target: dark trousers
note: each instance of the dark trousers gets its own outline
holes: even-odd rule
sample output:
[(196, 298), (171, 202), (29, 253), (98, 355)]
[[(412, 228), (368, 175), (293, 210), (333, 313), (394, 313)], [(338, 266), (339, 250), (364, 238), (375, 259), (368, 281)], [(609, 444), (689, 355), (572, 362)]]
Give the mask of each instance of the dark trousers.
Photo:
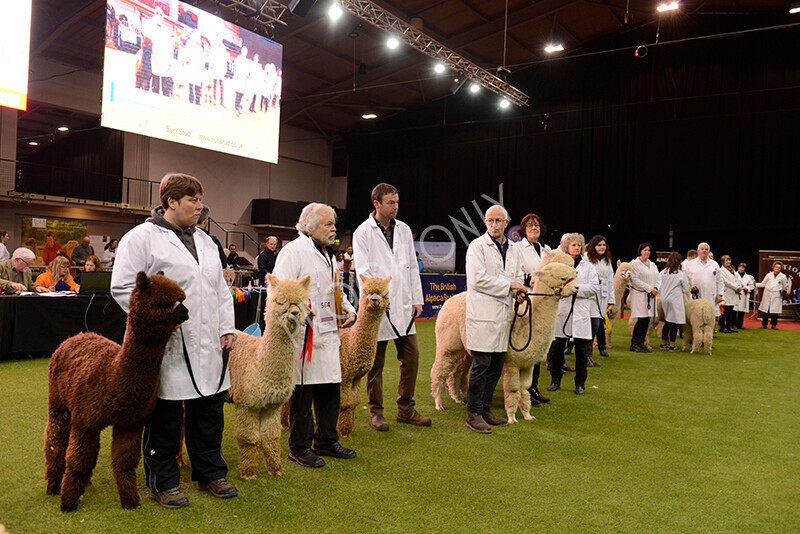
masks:
[(735, 318), (735, 322), (736, 328), (740, 329), (743, 328), (743, 323), (746, 312), (742, 311), (738, 311), (736, 312), (735, 313), (736, 317)]
[(172, 96), (172, 92), (173, 82), (172, 78), (153, 75), (152, 78), (152, 92), (157, 94), (160, 92), (165, 96)]
[(776, 328), (779, 314), (771, 313), (762, 313), (762, 327), (766, 327), (769, 321), (771, 321), (771, 325)]
[(729, 306), (723, 306), (723, 313), (721, 321), (721, 328), (726, 329), (724, 328), (730, 329), (734, 327), (734, 315), (733, 306), (731, 305)]
[(206, 483), (225, 477), (227, 473), (227, 466), (221, 450), (222, 437), (224, 425), (223, 407), (227, 394), (227, 390), (212, 396), (182, 401), (172, 401), (158, 398), (156, 407), (151, 419), (145, 427), (142, 445), (147, 487), (156, 493), (180, 486), (180, 471), (176, 458), (181, 446), (181, 432), (185, 422), (185, 439), (192, 470), (192, 480)]
[[(312, 439), (315, 447), (329, 447), (339, 440), (337, 425), (340, 407), (340, 383), (327, 383), (325, 384), (297, 385), (290, 400), (290, 430), (289, 445), (292, 453), (297, 454), (312, 447)], [(314, 427), (314, 417), (317, 425), (316, 433)]]
[(538, 382), (540, 375), (540, 363), (534, 364), (531, 388), (528, 390), (533, 394), (533, 388), (538, 388)]
[(634, 345), (635, 344), (644, 347), (645, 345), (645, 339), (650, 322), (650, 317), (639, 317), (634, 327), (631, 344)]
[(222, 79), (214, 79), (213, 84), (213, 88), (214, 98), (215, 102), (220, 105), (224, 105), (223, 94), (224, 96), (224, 84)]
[(597, 344), (598, 350), (605, 350), (607, 346), (606, 341), (605, 325), (603, 319), (600, 319), (600, 326), (596, 333)]
[(663, 343), (667, 343), (669, 341), (674, 343), (677, 336), (678, 324), (665, 321), (664, 325), (662, 329), (662, 339)]
[[(588, 375), (587, 370), (587, 361), (591, 340), (581, 339), (574, 339), (575, 356), (576, 360), (575, 385), (584, 386)], [(550, 362), (550, 371), (552, 383), (560, 384), (562, 376), (561, 368), (564, 363), (564, 350), (567, 340), (566, 338), (556, 338), (551, 345), (548, 358)]]
[[(397, 403), (399, 412), (407, 412), (412, 410), (415, 405), (414, 397), (419, 361), (419, 351), (416, 333), (411, 335), (397, 338), (394, 341), (397, 352), (397, 358), (400, 363)], [(367, 387), (370, 411), (373, 414), (383, 414), (383, 379), (382, 375), (385, 363), (385, 355), (388, 341), (378, 341), (375, 359), (372, 369), (367, 373)]]
[(481, 414), (485, 411), (490, 411), (494, 391), (502, 372), (505, 352), (484, 352), (472, 351), (473, 362), (470, 372), (467, 394), (467, 405), (468, 411), (474, 414)]
[(202, 85), (193, 84), (189, 83), (189, 102), (197, 105), (201, 105), (202, 91)]

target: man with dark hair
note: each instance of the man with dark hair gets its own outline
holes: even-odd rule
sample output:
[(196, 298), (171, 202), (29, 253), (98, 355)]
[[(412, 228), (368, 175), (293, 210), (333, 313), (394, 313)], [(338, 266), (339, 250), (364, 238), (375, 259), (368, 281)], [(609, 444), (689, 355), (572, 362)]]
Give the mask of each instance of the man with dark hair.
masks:
[(277, 255), (276, 251), (278, 243), (277, 237), (273, 236), (269, 236), (266, 241), (264, 250), (257, 256), (257, 265), (259, 273), (259, 285), (263, 286), (264, 284), (266, 273), (272, 273), (274, 268)]
[(399, 206), (399, 198), (396, 188), (382, 182), (374, 188), (371, 196), (374, 212), (354, 231), (353, 238), (356, 272), (366, 277), (391, 277), (389, 288), (391, 311), (387, 310), (380, 326), (375, 361), (367, 376), (371, 427), (379, 431), (387, 431), (389, 427), (383, 415), (383, 371), (386, 350), (389, 340), (394, 340), (398, 359), (401, 363), (397, 401), (397, 422), (421, 426), (431, 426), (431, 419), (416, 412), (414, 397), (418, 368), (419, 352), (414, 321), (422, 312), (423, 296), (412, 233), (408, 225), (396, 219)]
[(229, 255), (227, 257), (226, 261), (229, 267), (233, 269), (238, 268), (239, 262), (239, 256), (237, 252), (236, 244), (229, 244), (228, 247), (229, 251)]
[(43, 248), (42, 257), (44, 265), (49, 265), (62, 250), (62, 245), (54, 239), (54, 231), (48, 231), (45, 235), (45, 244)]

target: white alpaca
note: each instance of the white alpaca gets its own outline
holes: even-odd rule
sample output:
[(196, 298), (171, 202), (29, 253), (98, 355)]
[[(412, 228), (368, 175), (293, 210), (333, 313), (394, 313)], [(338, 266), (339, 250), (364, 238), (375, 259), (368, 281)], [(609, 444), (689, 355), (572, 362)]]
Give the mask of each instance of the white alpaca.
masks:
[(702, 343), (707, 354), (711, 355), (713, 340), (713, 333), (716, 319), (714, 305), (706, 299), (696, 299), (692, 300), (689, 293), (685, 293), (684, 296), (686, 323), (683, 327), (683, 349), (688, 352), (691, 345), (691, 353), (695, 353), (699, 348)]
[[(530, 414), (530, 397), (528, 391), (532, 381), (533, 366), (544, 360), (553, 337), (559, 300), (577, 292), (578, 288), (574, 281), (576, 270), (570, 266), (574, 260), (562, 252), (556, 251), (547, 256), (539, 270), (531, 274), (536, 278), (532, 300), (533, 322), (530, 345), (520, 352), (509, 348), (506, 354), (503, 374), (505, 404), (510, 423), (517, 422), (515, 415), (517, 407), (521, 408), (524, 419), (535, 419)], [(431, 372), (432, 392), (437, 410), (442, 410), (445, 386), (455, 402), (463, 404), (472, 359), (465, 347), (466, 335), (466, 293), (461, 293), (448, 300), (442, 308), (437, 319), (436, 330), (437, 347), (435, 360)], [(528, 315), (532, 311), (523, 303), (523, 316), (517, 318), (509, 342), (520, 348), (526, 343), (528, 336)]]

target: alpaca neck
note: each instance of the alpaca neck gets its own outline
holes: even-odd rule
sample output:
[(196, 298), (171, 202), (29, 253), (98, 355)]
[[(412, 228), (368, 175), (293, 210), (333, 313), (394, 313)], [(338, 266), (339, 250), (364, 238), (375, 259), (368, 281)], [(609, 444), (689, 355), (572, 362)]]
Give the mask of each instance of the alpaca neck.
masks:
[(297, 325), (294, 334), (286, 329), (281, 319), (273, 315), (268, 310), (266, 317), (274, 320), (267, 320), (265, 329), (262, 339), (262, 349), (257, 360), (257, 368), (253, 371), (260, 376), (280, 376), (279, 370), (293, 372), (293, 360), (297, 345), (302, 345), (304, 341), (305, 329), (304, 323)]
[[(560, 298), (556, 295), (551, 295), (554, 290), (539, 279), (537, 279), (534, 288), (534, 292), (543, 296), (534, 296), (532, 302), (534, 306), (535, 323), (540, 328), (546, 327), (548, 328), (554, 328), (557, 313), (556, 312)], [(546, 324), (542, 324), (545, 319), (549, 322)]]
[[(154, 387), (158, 380), (160, 369), (167, 343), (172, 334), (160, 335), (149, 333), (147, 325), (142, 324), (136, 325), (133, 321), (129, 321), (124, 340), (118, 357), (115, 371), (117, 378), (115, 383), (119, 384), (128, 383), (134, 384), (138, 387), (145, 385), (150, 389)], [(137, 380), (119, 380), (123, 376), (135, 376)]]
[[(376, 342), (380, 324), (385, 313), (385, 308), (377, 308), (369, 307), (365, 299), (359, 300), (359, 309), (363, 312), (359, 314), (353, 328), (354, 334), (360, 343), (367, 343)], [(395, 323), (395, 327), (400, 328)]]

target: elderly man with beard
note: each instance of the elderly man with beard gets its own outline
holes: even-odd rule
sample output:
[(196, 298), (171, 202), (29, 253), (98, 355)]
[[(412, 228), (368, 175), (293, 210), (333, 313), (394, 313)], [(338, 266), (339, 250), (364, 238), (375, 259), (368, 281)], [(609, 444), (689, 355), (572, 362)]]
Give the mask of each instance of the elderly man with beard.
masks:
[(494, 205), (485, 212), (486, 233), (472, 241), (468, 248), (466, 259), (467, 292), (466, 315), (466, 348), (471, 352), (473, 359), (466, 398), (468, 411), (466, 426), (472, 430), (481, 433), (491, 433), (491, 425), (505, 425), (507, 420), (492, 414), (490, 410), (493, 394), (502, 370), (504, 356), (507, 350), (513, 310), (512, 305), (514, 293), (523, 295), (528, 289), (521, 283), (523, 275), (517, 247), (510, 247), (504, 232), (510, 219), (503, 205)]
[[(298, 279), (310, 274), (311, 280), (310, 297), (313, 319), (305, 330), (305, 338), (298, 338), (295, 362), (295, 390), (290, 401), (290, 416), (289, 459), (305, 467), (321, 467), (326, 464), (319, 456), (347, 459), (355, 458), (356, 452), (344, 447), (338, 441), (337, 423), (340, 407), (340, 393), (341, 373), (339, 355), (340, 342), (336, 310), (336, 290), (336, 271), (332, 247), (336, 237), (336, 215), (334, 209), (325, 204), (311, 203), (303, 209), (296, 225), (299, 236), (283, 248), (277, 258), (273, 275), (281, 279), (289, 278)], [(344, 315), (342, 328), (353, 326), (356, 317), (354, 308), (343, 294), (341, 299)], [(314, 416), (316, 416), (316, 433), (314, 427)]]

